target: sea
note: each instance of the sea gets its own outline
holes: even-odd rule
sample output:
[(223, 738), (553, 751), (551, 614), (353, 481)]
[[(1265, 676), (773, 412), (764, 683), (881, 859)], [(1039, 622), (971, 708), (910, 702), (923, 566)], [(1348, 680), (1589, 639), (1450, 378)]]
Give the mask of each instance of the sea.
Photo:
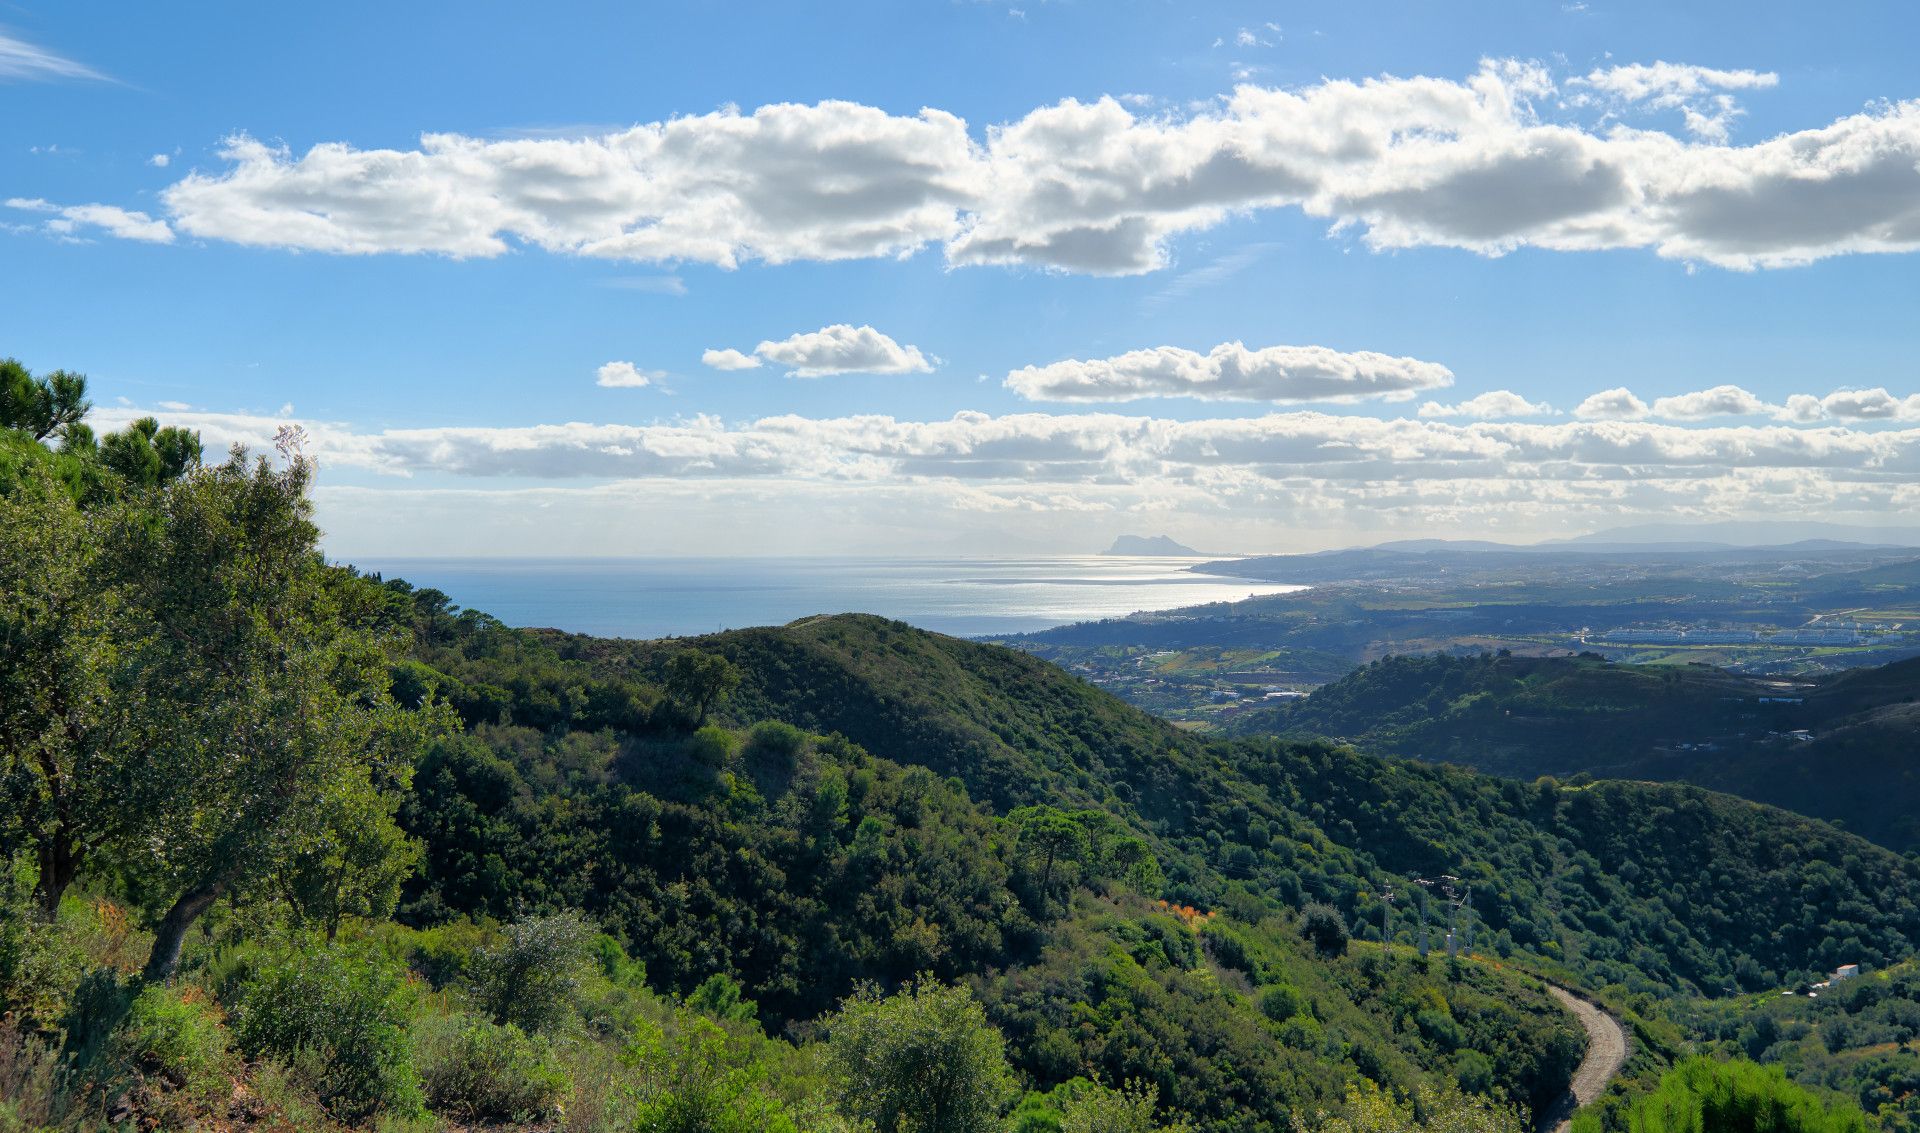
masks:
[(425, 558), (354, 558), (359, 569), (444, 591), (456, 605), (485, 612), (512, 626), (553, 628), (599, 636), (646, 639), (786, 623), (812, 615), (851, 612), (871, 613), (955, 636), (995, 636), (1040, 630), (1068, 623), (1295, 591), (1303, 587), (1193, 571), (1207, 559), (1176, 557), (1060, 556), (995, 559), (941, 558)]

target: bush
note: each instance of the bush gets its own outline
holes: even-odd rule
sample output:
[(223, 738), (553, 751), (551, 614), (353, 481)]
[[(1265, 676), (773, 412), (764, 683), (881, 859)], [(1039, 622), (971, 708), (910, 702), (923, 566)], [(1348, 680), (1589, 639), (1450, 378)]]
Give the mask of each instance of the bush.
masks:
[(1283, 1023), (1301, 1013), (1304, 1006), (1304, 999), (1298, 989), (1288, 984), (1275, 984), (1264, 989), (1261, 993), (1259, 1003), (1261, 1011), (1271, 1020), (1277, 1023)]
[[(1811, 1092), (1788, 1081), (1779, 1066), (1764, 1067), (1741, 1059), (1723, 1063), (1697, 1055), (1664, 1074), (1657, 1090), (1631, 1104), (1626, 1125), (1632, 1133), (1742, 1133), (1749, 1130), (1768, 1130), (1774, 1133), (1866, 1133), (1871, 1127), (1863, 1112), (1841, 1101), (1829, 1106)], [(1575, 1133), (1586, 1133), (1598, 1124), (1584, 1112), (1575, 1121)]]
[(393, 963), (377, 953), (347, 945), (296, 944), (266, 952), (238, 990), (233, 1032), (240, 1048), (248, 1057), (273, 1056), (291, 1064), (336, 1116), (353, 1122), (384, 1111), (406, 1116), (419, 1113), (421, 1105), (419, 1086), (411, 1061), (404, 976)]
[(112, 1066), (151, 1078), (159, 1078), (191, 1095), (204, 1098), (213, 1096), (223, 1085), (223, 1072), (228, 1060), (227, 1039), (219, 1014), (200, 989), (189, 984), (178, 989), (157, 985), (147, 987), (134, 997), (107, 1045)]
[(0, 858), (0, 1014), (35, 1029), (46, 1029), (66, 1010), (68, 994), (93, 962), (90, 952), (107, 951), (104, 931), (92, 909), (75, 899), (66, 901), (62, 916), (53, 922), (45, 921), (31, 898), (36, 875), (33, 865)]
[(1307, 906), (1303, 911), (1302, 932), (1318, 954), (1324, 957), (1335, 957), (1344, 955), (1349, 942), (1348, 930), (1344, 919), (1336, 908), (1323, 903), (1316, 903)]
[(755, 724), (748, 732), (743, 754), (746, 758), (774, 763), (790, 768), (807, 743), (807, 734), (800, 729), (784, 722), (769, 720)]
[(632, 1128), (645, 1133), (797, 1133), (794, 1118), (768, 1087), (766, 1063), (737, 1048), (727, 1032), (711, 1021), (687, 1020), (672, 1037), (656, 1032), (636, 1042), (627, 1057), (641, 1067), (646, 1081)]
[(552, 1117), (570, 1084), (567, 1075), (556, 1063), (550, 1045), (515, 1028), (468, 1015), (428, 1018), (417, 1028), (414, 1061), (428, 1105), (438, 1114), (466, 1121), (524, 1122)]
[(532, 1035), (556, 1028), (573, 1014), (581, 980), (595, 956), (593, 927), (578, 913), (571, 911), (554, 916), (530, 919), (508, 926), (502, 943), (482, 950), (471, 965), (472, 990), (477, 1004), (498, 1024), (511, 1024)]
[(753, 1001), (744, 999), (742, 986), (735, 980), (721, 972), (705, 979), (687, 998), (686, 1003), (689, 1008), (716, 1019), (740, 1022), (757, 1021), (757, 1006)]
[(1118, 1090), (1090, 1084), (1079, 1090), (1063, 1109), (1060, 1122), (1061, 1133), (1191, 1133), (1192, 1125), (1184, 1120), (1163, 1126), (1156, 1123), (1154, 1116), (1158, 1090), (1149, 1084), (1131, 1082)]
[(54, 1047), (6, 1023), (0, 1023), (0, 1133), (26, 1132), (50, 1127), (66, 1115), (68, 1104), (65, 1073), (59, 1053)]
[(827, 1068), (836, 1081), (840, 1102), (848, 1115), (872, 1121), (884, 1133), (910, 1129), (917, 1133), (974, 1133), (995, 1128), (1001, 1107), (1012, 1091), (1012, 1076), (1005, 1057), (1003, 1036), (987, 1021), (983, 1008), (966, 989), (945, 987), (926, 976), (898, 994), (884, 999), (869, 988), (849, 1000), (828, 1024)]
[(718, 771), (725, 767), (734, 753), (735, 741), (732, 734), (717, 726), (707, 725), (694, 732), (687, 740), (686, 752), (696, 764)]

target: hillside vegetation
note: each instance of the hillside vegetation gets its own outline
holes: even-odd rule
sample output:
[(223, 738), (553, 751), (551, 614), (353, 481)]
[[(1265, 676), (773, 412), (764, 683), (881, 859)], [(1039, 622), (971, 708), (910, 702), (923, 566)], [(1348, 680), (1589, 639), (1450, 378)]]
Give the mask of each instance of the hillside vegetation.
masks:
[(1235, 732), (1338, 736), (1369, 751), (1453, 763), (1520, 779), (1584, 774), (1689, 782), (1831, 820), (1895, 850), (1920, 849), (1920, 821), (1910, 800), (1920, 796), (1920, 659), (1790, 681), (1749, 677), (1701, 665), (1618, 665), (1593, 656), (1544, 658), (1487, 654), (1476, 657), (1398, 656), (1370, 664), (1288, 706), (1249, 712), (1233, 722)]
[[(194, 438), (140, 425), (123, 441), (86, 444), (84, 387), (7, 371), (0, 501), (0, 1129), (449, 1129), (983, 1133), (1445, 1129), (1512, 1133), (1563, 1093), (1583, 1041), (1540, 977), (1589, 986), (1640, 1022), (1650, 1073), (1680, 1046), (1661, 1018), (1689, 995), (1768, 987), (1841, 962), (1895, 965), (1920, 942), (1920, 866), (1830, 827), (1693, 787), (1610, 782), (1575, 789), (1384, 759), (1318, 740), (1213, 740), (1183, 733), (1029, 656), (856, 615), (665, 642), (619, 642), (512, 629), (437, 592), (323, 563), (308, 495), (313, 469), (289, 435), (276, 462), (239, 453), (208, 466)], [(1461, 899), (1462, 956), (1421, 955), (1416, 879), (1447, 875)]]

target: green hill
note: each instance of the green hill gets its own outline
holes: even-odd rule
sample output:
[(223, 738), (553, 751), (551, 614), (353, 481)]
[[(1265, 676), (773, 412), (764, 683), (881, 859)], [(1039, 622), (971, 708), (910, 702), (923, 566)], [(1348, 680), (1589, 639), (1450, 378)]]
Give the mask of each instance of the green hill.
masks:
[[(838, 733), (871, 755), (904, 767), (921, 766), (997, 812), (1036, 802), (1096, 809), (1151, 846), (1165, 873), (1165, 897), (1211, 909), (1242, 898), (1289, 907), (1326, 900), (1363, 925), (1378, 925), (1382, 911), (1372, 895), (1416, 875), (1456, 874), (1470, 880), (1490, 944), (1564, 967), (1595, 984), (1619, 983), (1652, 991), (1762, 984), (1866, 954), (1891, 960), (1920, 938), (1915, 866), (1872, 845), (1789, 814), (1688, 788), (1627, 782), (1570, 792), (1370, 757), (1317, 741), (1213, 741), (1181, 732), (1054, 668), (1014, 651), (942, 637), (876, 618), (845, 616), (668, 642), (617, 642), (545, 634), (536, 640), (595, 680), (658, 680), (673, 653), (694, 649), (728, 656), (743, 676), (724, 713), (735, 720), (774, 719), (817, 733)], [(1712, 671), (1616, 676), (1601, 663), (1555, 670), (1553, 689), (1598, 687), (1615, 697), (1606, 712), (1632, 721), (1635, 703), (1667, 689), (1682, 716), (1736, 687)], [(1494, 659), (1491, 669), (1512, 681), (1511, 659)]]
[(1368, 665), (1290, 705), (1247, 713), (1233, 722), (1235, 732), (1338, 736), (1373, 752), (1455, 763), (1514, 778), (1591, 774), (1694, 783), (1831, 820), (1898, 851), (1920, 848), (1920, 824), (1911, 801), (1920, 795), (1920, 764), (1914, 740), (1920, 737), (1920, 661), (1911, 660), (1790, 682), (1731, 673), (1710, 667), (1615, 664), (1593, 656), (1559, 658), (1434, 656), (1389, 658)]

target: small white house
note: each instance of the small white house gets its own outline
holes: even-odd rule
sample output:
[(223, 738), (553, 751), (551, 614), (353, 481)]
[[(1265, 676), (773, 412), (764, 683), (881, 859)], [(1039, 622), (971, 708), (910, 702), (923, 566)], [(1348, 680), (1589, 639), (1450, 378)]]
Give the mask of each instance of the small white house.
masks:
[(1860, 975), (1860, 968), (1857, 963), (1843, 965), (1837, 968), (1832, 974), (1829, 981), (1830, 984), (1836, 984), (1848, 979), (1854, 978)]

